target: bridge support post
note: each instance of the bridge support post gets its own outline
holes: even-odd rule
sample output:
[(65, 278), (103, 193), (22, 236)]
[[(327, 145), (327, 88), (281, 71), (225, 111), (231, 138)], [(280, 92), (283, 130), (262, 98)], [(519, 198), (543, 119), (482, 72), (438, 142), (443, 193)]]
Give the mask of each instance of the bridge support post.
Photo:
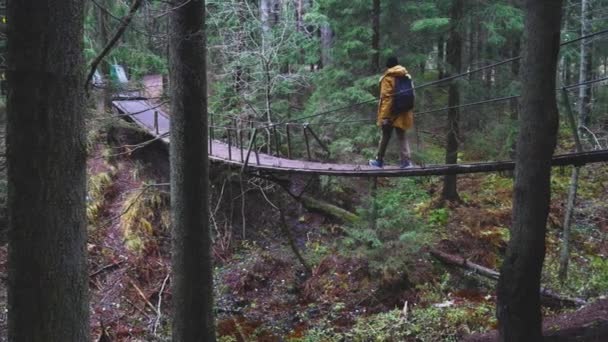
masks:
[(209, 154), (212, 155), (213, 153), (213, 145), (214, 135), (214, 131), (213, 124), (214, 126), (213, 114), (212, 114), (210, 115), (209, 116)]
[(240, 154), (241, 162), (244, 163), (244, 156), (243, 139), (243, 134), (242, 130), (238, 130), (237, 133), (239, 142)]
[(325, 151), (327, 154), (327, 158), (329, 158), (331, 154), (329, 149), (314, 132), (310, 127), (309, 125), (306, 125), (305, 129), (307, 129), (313, 137)]
[(254, 146), (255, 140), (257, 136), (257, 128), (254, 128), (251, 137), (249, 144), (248, 151), (241, 170), (241, 173), (243, 173), (246, 169), (248, 165), (253, 146)]
[(154, 127), (157, 138), (159, 136), (159, 132), (158, 117), (158, 111), (154, 111)]
[(290, 125), (288, 122), (286, 125), (286, 130), (287, 148), (288, 159), (292, 159), (292, 151), (291, 140), (290, 129)]
[(227, 128), (226, 129), (227, 134), (228, 150), (228, 159), (231, 160), (232, 160), (232, 139), (231, 128), (229, 127)]
[(277, 158), (278, 157), (280, 157), (280, 149), (279, 138), (277, 130), (276, 125), (273, 125), (272, 128), (273, 133), (274, 137), (275, 149)]
[(305, 124), (303, 127), (303, 132), (305, 140), (306, 148), (307, 152), (308, 160), (311, 160), (311, 154), (309, 140), (308, 134), (307, 132), (308, 124)]

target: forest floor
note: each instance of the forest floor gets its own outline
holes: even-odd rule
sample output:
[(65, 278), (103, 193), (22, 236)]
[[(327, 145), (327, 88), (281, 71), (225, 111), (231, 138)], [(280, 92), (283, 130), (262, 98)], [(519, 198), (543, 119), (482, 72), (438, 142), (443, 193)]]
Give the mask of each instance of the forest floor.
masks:
[[(511, 212), (512, 179), (508, 175), (490, 174), (458, 177), (461, 202), (443, 206), (437, 200), (442, 180), (438, 178), (410, 179), (379, 179), (376, 227), (370, 226), (369, 182), (363, 179), (315, 179), (309, 191), (314, 198), (327, 200), (359, 215), (360, 222), (345, 224), (321, 212), (306, 210), (276, 186), (264, 181), (245, 179), (246, 189), (236, 173), (212, 168), (212, 202), (218, 335), (221, 341), (458, 341), (471, 334), (489, 332), (497, 326), (494, 316), (494, 281), (442, 264), (427, 253), (433, 249), (461, 256), (489, 268), (498, 269), (508, 241)], [(128, 150), (115, 146), (136, 145), (142, 137), (118, 130), (109, 136), (97, 138), (91, 148), (88, 207), (92, 327), (95, 342), (103, 335), (113, 341), (167, 341), (170, 333), (168, 316), (171, 300), (168, 177), (167, 150), (162, 145)], [(585, 326), (606, 316), (606, 300), (600, 298), (608, 293), (608, 223), (608, 166), (588, 166), (583, 171), (573, 236), (573, 249), (569, 281), (562, 285), (556, 278), (564, 203), (569, 180), (569, 169), (556, 169), (553, 178), (553, 194), (547, 238), (547, 256), (542, 285), (565, 296), (582, 298), (591, 303), (582, 309), (544, 307), (546, 327), (552, 330)], [(0, 246), (0, 341), (6, 340), (6, 248)], [(280, 215), (270, 204), (284, 208), (297, 247), (312, 268), (309, 275), (295, 256), (280, 228)], [(481, 339), (493, 335), (474, 335)]]

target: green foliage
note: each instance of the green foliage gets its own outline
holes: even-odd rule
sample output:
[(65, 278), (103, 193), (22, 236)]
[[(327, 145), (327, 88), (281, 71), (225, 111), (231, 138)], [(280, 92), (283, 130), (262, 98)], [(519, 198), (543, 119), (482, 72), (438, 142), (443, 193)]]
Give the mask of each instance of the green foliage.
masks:
[(416, 32), (423, 31), (422, 34), (425, 31), (438, 32), (442, 32), (440, 31), (446, 30), (450, 22), (450, 18), (429, 18), (427, 19), (422, 19), (415, 21), (412, 25), (412, 32)]
[(481, 14), (485, 18), (491, 18), (491, 20), (484, 21), (484, 25), (488, 31), (489, 35), (488, 39), (488, 43), (499, 46), (506, 43), (506, 39), (511, 36), (520, 34), (523, 32), (524, 24), (523, 20), (524, 18), (523, 11), (508, 4), (498, 2), (484, 7)]
[(473, 131), (468, 137), (464, 147), (466, 159), (471, 161), (488, 160), (507, 160), (511, 159), (511, 155), (514, 147), (517, 136), (517, 129), (515, 123), (511, 120), (505, 119), (487, 125), (481, 129)]
[(406, 334), (422, 341), (460, 341), (462, 337), (473, 333), (485, 331), (493, 327), (495, 323), (493, 303), (471, 303), (467, 302), (465, 303), (443, 308), (432, 306), (425, 308), (412, 309), (411, 326), (406, 330)]
[[(605, 295), (608, 291), (608, 260), (606, 257), (588, 254), (583, 251), (574, 250), (571, 254), (571, 260), (568, 272), (568, 278), (566, 282), (562, 283), (558, 280), (559, 256), (551, 254), (547, 255), (543, 271), (543, 276), (542, 281), (549, 288), (561, 294), (568, 296), (587, 299), (593, 299)], [(578, 227), (573, 227), (573, 232), (576, 237)]]
[(605, 294), (608, 290), (608, 258), (596, 256), (591, 258), (590, 272), (587, 274), (591, 274), (591, 278), (589, 282), (589, 286), (591, 291), (596, 295)]
[(389, 341), (402, 341), (408, 336), (407, 329), (408, 325), (401, 311), (399, 309), (386, 312), (359, 319), (349, 331), (343, 334), (345, 339), (351, 341), (376, 341), (380, 342)]
[(437, 226), (444, 226), (447, 224), (449, 217), (449, 210), (446, 208), (437, 208), (439, 209), (434, 209), (429, 211), (428, 213), (427, 220), (430, 225)]
[(90, 225), (93, 226), (101, 215), (105, 205), (105, 199), (106, 193), (113, 182), (113, 178), (116, 170), (112, 167), (109, 172), (103, 172), (90, 176), (87, 181), (87, 187), (88, 191), (87, 198), (87, 205), (86, 209), (87, 219)]
[(129, 66), (130, 78), (136, 80), (145, 75), (154, 73), (167, 74), (168, 70), (167, 62), (166, 58), (160, 56), (146, 49), (135, 49), (131, 46), (123, 45), (112, 52), (108, 60), (116, 61), (120, 64)]
[[(371, 226), (373, 212), (370, 207), (359, 210), (359, 215), (364, 218), (359, 224), (344, 227), (346, 236), (341, 242), (344, 254), (350, 254), (367, 259), (372, 273), (378, 274), (387, 280), (402, 277), (411, 264), (411, 256), (426, 244), (431, 242), (436, 236), (433, 229), (435, 222), (428, 222), (415, 211), (423, 203), (430, 201), (429, 196), (418, 182), (412, 179), (392, 180), (390, 185), (379, 189), (376, 199), (377, 215), (375, 227)], [(439, 212), (433, 215), (432, 220), (443, 220), (443, 213)]]
[(403, 311), (397, 309), (357, 319), (352, 328), (345, 332), (339, 332), (330, 326), (317, 327), (309, 331), (306, 337), (297, 339), (290, 339), (291, 342), (334, 341), (347, 341), (368, 342), (372, 341), (395, 342), (408, 340), (427, 341), (460, 341), (463, 336), (473, 333), (485, 331), (495, 325), (494, 310), (492, 303), (468, 303), (442, 308), (432, 306), (426, 307), (411, 307), (406, 318)]
[(123, 231), (125, 245), (130, 250), (136, 253), (141, 253), (146, 248), (148, 243), (152, 243), (154, 239), (154, 224), (166, 229), (168, 222), (168, 209), (166, 205), (166, 197), (160, 192), (154, 188), (147, 187), (141, 190), (132, 193), (124, 200), (122, 214), (120, 221)]

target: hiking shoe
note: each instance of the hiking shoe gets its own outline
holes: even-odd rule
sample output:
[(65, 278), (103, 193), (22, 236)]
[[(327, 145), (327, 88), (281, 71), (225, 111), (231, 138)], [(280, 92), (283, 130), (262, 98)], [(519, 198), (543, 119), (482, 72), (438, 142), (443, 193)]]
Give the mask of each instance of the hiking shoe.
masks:
[(371, 159), (373, 160), (369, 160), (368, 165), (374, 167), (383, 168), (383, 161), (375, 159)]
[(414, 167), (414, 164), (410, 161), (412, 160), (405, 160), (401, 162), (400, 167), (402, 169), (406, 169)]

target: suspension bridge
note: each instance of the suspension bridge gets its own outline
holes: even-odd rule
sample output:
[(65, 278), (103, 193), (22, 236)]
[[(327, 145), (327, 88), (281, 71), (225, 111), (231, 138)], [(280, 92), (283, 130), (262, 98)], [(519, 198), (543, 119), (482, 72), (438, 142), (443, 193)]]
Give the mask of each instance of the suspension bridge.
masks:
[[(328, 147), (307, 121), (313, 118), (326, 116), (335, 112), (374, 102), (379, 99), (373, 99), (326, 111), (280, 123), (270, 124), (249, 120), (239, 121), (234, 118), (228, 126), (214, 126), (214, 116), (210, 114), (208, 151), (210, 160), (239, 168), (244, 172), (256, 173), (291, 174), (309, 174), (354, 177), (406, 177), (506, 171), (515, 169), (515, 164), (512, 160), (455, 164), (423, 165), (414, 168), (402, 169), (397, 166), (389, 166), (378, 168), (365, 165), (336, 163), (331, 161)], [(155, 140), (161, 140), (166, 143), (170, 143), (169, 130), (171, 117), (163, 110), (161, 105), (145, 98), (119, 98), (111, 102), (119, 115), (136, 124)], [(608, 150), (582, 151), (557, 155), (552, 160), (552, 165), (557, 166), (573, 165), (577, 166), (608, 161)], [(566, 115), (575, 137), (577, 136), (577, 129), (568, 98), (568, 91), (582, 87), (608, 82), (608, 76), (562, 87), (555, 91), (561, 91), (565, 101)], [(455, 109), (462, 109), (494, 103), (516, 100), (519, 96), (507, 96), (449, 107), (445, 107), (418, 112), (417, 116)], [(418, 86), (415, 90), (437, 85), (518, 60), (522, 57), (516, 57)], [(364, 123), (371, 124), (376, 120), (366, 119), (324, 122), (327, 124), (343, 124)], [(608, 33), (607, 29), (563, 43), (565, 45), (602, 34)], [(221, 132), (220, 137), (215, 138), (216, 131)], [(317, 149), (323, 153), (314, 153)], [(296, 148), (304, 151), (294, 151)], [(261, 137), (263, 142), (259, 143)]]

